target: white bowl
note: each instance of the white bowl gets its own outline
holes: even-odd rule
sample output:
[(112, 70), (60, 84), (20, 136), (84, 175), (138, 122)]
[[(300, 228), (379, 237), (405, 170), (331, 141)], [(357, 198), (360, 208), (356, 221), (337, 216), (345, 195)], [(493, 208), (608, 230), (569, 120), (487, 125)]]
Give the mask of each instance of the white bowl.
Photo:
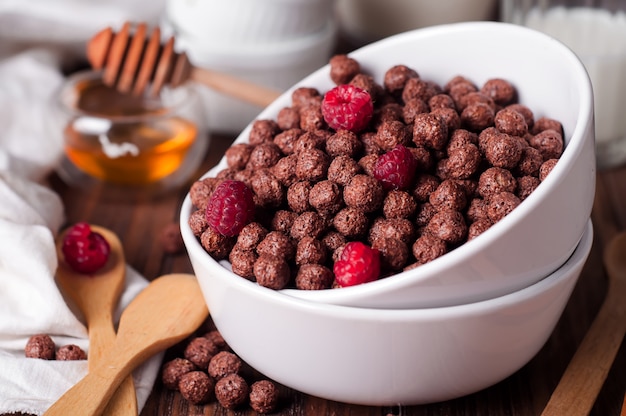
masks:
[[(561, 121), (564, 127), (566, 146), (558, 164), (536, 190), (512, 212), (481, 235), (451, 252), (417, 268), (366, 284), (343, 288), (313, 291), (291, 289), (283, 290), (283, 294), (316, 302), (375, 308), (407, 308), (445, 306), (478, 301), (512, 292), (533, 284), (557, 269), (570, 256), (580, 239), (591, 212), (595, 189), (594, 116), (591, 84), (584, 67), (576, 55), (561, 43), (537, 31), (510, 24), (491, 22), (473, 22), (437, 26), (400, 34), (366, 46), (350, 54), (360, 62), (364, 70), (381, 83), (384, 72), (397, 63), (415, 68), (422, 78), (443, 84), (460, 73), (480, 85), (490, 78), (499, 77), (510, 80), (518, 89), (519, 101), (529, 107), (537, 118), (545, 116)], [(333, 87), (327, 65), (300, 81), (296, 86), (313, 86), (324, 92)], [(291, 88), (262, 112), (257, 119), (275, 118), (279, 110), (291, 103)], [(213, 176), (227, 165), (223, 160), (205, 176)], [(248, 141), (249, 126), (237, 138), (236, 143)]]
[(334, 17), (333, 0), (232, 0), (226, 1), (218, 0), (186, 1), (170, 0), (166, 2), (165, 16), (175, 27), (188, 36), (208, 45), (219, 43), (231, 48), (252, 45), (261, 45), (310, 35), (320, 31), (329, 19)]
[[(337, 27), (333, 19), (328, 19), (316, 33), (297, 38), (290, 38), (284, 41), (258, 45), (252, 42), (233, 47), (226, 42), (212, 41), (201, 41), (174, 27), (165, 20), (161, 25), (166, 33), (176, 34), (176, 50), (185, 51), (194, 65), (217, 70), (278, 91), (285, 91), (301, 79), (328, 62), (335, 44)], [(204, 103), (212, 131), (232, 133), (240, 132), (261, 112), (262, 108), (204, 87), (199, 86), (198, 90)]]
[(448, 400), (475, 392), (501, 381), (525, 365), (542, 347), (553, 330), (567, 302), (591, 248), (593, 237), (591, 221), (587, 221), (584, 235), (573, 255), (554, 273), (535, 284), (514, 293), (481, 302), (443, 308), (400, 310), (365, 309), (317, 303), (286, 296), (234, 275), (206, 254), (186, 224), (192, 206), (188, 196), (183, 204), (181, 223), (182, 233), (190, 258), (213, 320), (227, 342), (240, 357), (260, 372), (280, 383), (305, 393), (331, 400), (368, 405), (416, 404)]

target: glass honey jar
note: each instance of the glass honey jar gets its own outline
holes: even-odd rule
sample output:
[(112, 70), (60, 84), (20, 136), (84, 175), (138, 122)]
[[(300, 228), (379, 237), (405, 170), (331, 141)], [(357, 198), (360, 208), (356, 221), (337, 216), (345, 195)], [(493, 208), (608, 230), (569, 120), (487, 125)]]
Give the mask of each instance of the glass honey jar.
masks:
[(54, 122), (61, 125), (56, 129), (63, 134), (63, 157), (58, 169), (59, 176), (71, 186), (88, 188), (100, 182), (108, 188), (147, 191), (153, 193), (160, 193), (182, 185), (196, 170), (204, 157), (209, 140), (200, 97), (192, 84), (173, 88), (164, 87), (156, 97), (147, 92), (140, 96), (121, 93), (103, 83), (100, 72), (87, 71), (70, 76), (61, 88), (53, 105), (59, 110)]

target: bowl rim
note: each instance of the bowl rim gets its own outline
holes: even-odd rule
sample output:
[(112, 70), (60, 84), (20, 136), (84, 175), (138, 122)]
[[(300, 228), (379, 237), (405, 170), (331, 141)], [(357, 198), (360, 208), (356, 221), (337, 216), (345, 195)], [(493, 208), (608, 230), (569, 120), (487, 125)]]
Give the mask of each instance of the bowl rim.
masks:
[[(348, 54), (359, 60), (362, 55), (390, 44), (416, 38), (421, 39), (443, 35), (460, 34), (469, 31), (493, 32), (501, 35), (504, 32), (519, 35), (545, 43), (561, 53), (561, 58), (567, 62), (577, 83), (580, 95), (577, 119), (560, 159), (564, 163), (557, 163), (551, 173), (541, 184), (541, 192), (533, 192), (524, 201), (524, 209), (516, 209), (470, 242), (455, 248), (453, 261), (447, 256), (442, 256), (417, 268), (395, 274), (392, 278), (386, 278), (360, 285), (316, 291), (303, 291), (296, 289), (283, 289), (278, 291), (285, 295), (322, 303), (329, 303), (375, 295), (383, 291), (399, 290), (407, 285), (427, 281), (444, 272), (452, 262), (457, 263), (461, 260), (473, 257), (502, 237), (515, 224), (521, 221), (528, 211), (533, 211), (558, 185), (560, 178), (565, 177), (571, 168), (571, 164), (581, 153), (588, 138), (585, 134), (593, 120), (593, 99), (591, 82), (583, 64), (574, 52), (561, 42), (539, 31), (510, 23), (496, 22), (465, 22), (440, 25), (418, 29), (391, 36), (364, 46)], [(260, 113), (255, 119), (271, 118), (284, 106), (285, 100), (290, 98), (293, 91), (300, 86), (311, 85), (313, 79), (318, 79), (330, 69), (328, 63), (297, 83), (286, 91)], [(252, 126), (251, 121), (233, 143), (246, 142)], [(212, 176), (226, 165), (223, 157), (219, 163), (203, 175), (202, 178)]]

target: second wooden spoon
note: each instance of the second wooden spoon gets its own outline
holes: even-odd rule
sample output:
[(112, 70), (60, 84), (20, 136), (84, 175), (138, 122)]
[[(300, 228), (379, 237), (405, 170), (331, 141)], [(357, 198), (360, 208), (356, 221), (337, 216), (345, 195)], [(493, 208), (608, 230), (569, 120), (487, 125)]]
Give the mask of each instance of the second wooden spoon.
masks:
[(195, 276), (186, 274), (173, 274), (163, 276), (152, 281), (126, 308), (121, 317), (115, 342), (98, 363), (84, 378), (69, 390), (46, 412), (44, 416), (64, 416), (75, 413), (76, 409), (80, 409), (83, 416), (100, 415), (116, 388), (132, 370), (155, 354), (177, 343), (195, 331), (208, 316), (208, 310)]
[[(56, 280), (62, 291), (76, 306), (83, 315), (88, 329), (89, 341), (88, 367), (90, 372), (94, 369), (110, 347), (114, 344), (116, 336), (113, 320), (113, 312), (118, 302), (124, 287), (125, 275), (125, 259), (121, 242), (113, 231), (90, 224), (91, 230), (102, 235), (109, 244), (110, 248), (110, 255), (106, 265), (91, 276), (76, 272), (64, 261), (61, 249), (64, 236), (66, 232), (61, 233), (57, 240), (57, 255), (59, 259), (59, 264), (56, 275)], [(128, 376), (121, 384), (109, 403), (104, 413), (105, 415), (136, 416), (138, 411), (135, 388), (132, 376)]]

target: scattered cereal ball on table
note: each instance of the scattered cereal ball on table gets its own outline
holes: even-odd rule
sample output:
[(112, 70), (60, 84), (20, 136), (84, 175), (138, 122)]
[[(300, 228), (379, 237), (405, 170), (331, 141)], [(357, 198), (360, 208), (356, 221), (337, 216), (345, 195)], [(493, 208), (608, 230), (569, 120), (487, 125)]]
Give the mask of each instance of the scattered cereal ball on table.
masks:
[(60, 361), (83, 360), (87, 360), (87, 354), (78, 346), (73, 344), (69, 344), (60, 347), (56, 352), (55, 359)]
[(80, 273), (89, 274), (93, 273), (102, 268), (108, 260), (110, 253), (110, 248), (109, 244), (101, 234), (93, 231), (88, 223), (80, 222), (68, 229), (62, 241), (62, 252), (66, 263), (74, 270)]
[(162, 374), (161, 378), (164, 386), (171, 390), (178, 390), (180, 380), (183, 375), (196, 370), (196, 366), (190, 361), (184, 358), (177, 357), (165, 363), (162, 368)]
[(184, 351), (184, 357), (195, 365), (201, 369), (206, 369), (211, 359), (219, 350), (212, 341), (204, 337), (195, 337), (189, 342)]
[(178, 386), (178, 389), (183, 397), (191, 403), (198, 405), (207, 403), (213, 398), (215, 385), (212, 379), (203, 371), (191, 371), (181, 376)]
[(181, 253), (184, 249), (184, 244), (181, 233), (180, 226), (178, 223), (170, 223), (165, 226), (162, 231), (160, 237), (160, 241), (162, 246), (165, 253), (172, 254), (176, 254)]
[(25, 348), (25, 356), (28, 358), (37, 358), (47, 360), (53, 360), (55, 357), (55, 353), (56, 347), (54, 342), (49, 335), (43, 334), (38, 334), (30, 337), (27, 342)]
[(234, 409), (246, 402), (248, 399), (249, 391), (249, 387), (246, 381), (240, 375), (234, 374), (230, 374), (218, 380), (215, 384), (215, 395), (220, 404), (227, 409)]
[(217, 350), (225, 350), (229, 347), (228, 346), (225, 340), (221, 334), (218, 330), (213, 330), (209, 331), (205, 334), (202, 336), (210, 340), (214, 345)]
[(259, 380), (252, 384), (250, 388), (249, 401), (251, 408), (258, 413), (263, 414), (271, 413), (276, 409), (279, 399), (279, 393), (278, 389), (274, 383), (268, 380)]
[(221, 351), (211, 358), (208, 367), (208, 373), (213, 379), (218, 380), (229, 374), (236, 374), (240, 372), (243, 364), (240, 358), (233, 353), (226, 351)]

